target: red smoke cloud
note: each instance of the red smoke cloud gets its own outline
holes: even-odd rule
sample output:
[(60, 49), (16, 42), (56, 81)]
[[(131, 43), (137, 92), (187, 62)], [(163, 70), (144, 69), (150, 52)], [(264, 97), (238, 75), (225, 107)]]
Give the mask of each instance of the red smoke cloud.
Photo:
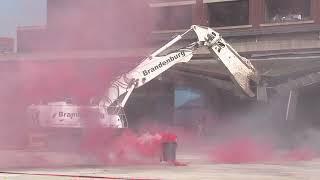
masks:
[(224, 143), (219, 144), (215, 146), (213, 151), (211, 152), (210, 157), (211, 160), (217, 163), (248, 163), (268, 161), (273, 158), (273, 150), (272, 146), (264, 143), (260, 143), (253, 139), (248, 137), (242, 137), (244, 138), (240, 138), (232, 139)]
[(41, 51), (50, 52), (54, 51), (95, 50), (118, 49), (142, 47), (148, 43), (151, 34), (152, 26), (152, 18), (151, 11), (148, 4), (149, 0), (109, 0), (105, 1), (97, 0), (67, 0), (57, 0), (53, 1), (48, 1), (48, 17), (46, 30), (26, 30), (17, 32), (20, 39), (18, 46), (21, 51)]
[(281, 162), (286, 161), (284, 162), (293, 161), (306, 161), (311, 160), (319, 156), (314, 149), (309, 147), (296, 147), (288, 149), (281, 149), (275, 147), (270, 143), (252, 138), (248, 136), (246, 137), (230, 139), (223, 143), (219, 143), (215, 145), (213, 149), (209, 154), (209, 158), (211, 162), (218, 163), (234, 164), (249, 163), (256, 163), (276, 161)]
[[(81, 53), (91, 52), (91, 54), (96, 55), (91, 50), (102, 52), (112, 49), (116, 50), (129, 48), (133, 49), (138, 47), (145, 46), (151, 33), (151, 28), (149, 12), (149, 8), (146, 0), (123, 0), (93, 1), (81, 0), (70, 1), (58, 0), (56, 1), (48, 1), (48, 23), (46, 29), (19, 29), (18, 34), (18, 44), (19, 56), (21, 60), (9, 59), (0, 63), (1, 72), (0, 99), (1, 100), (0, 107), (0, 146), (14, 148), (26, 148), (28, 130), (26, 128), (26, 110), (28, 105), (33, 104), (37, 104), (41, 101), (45, 102), (49, 102), (61, 100), (66, 97), (71, 97), (75, 103), (81, 105), (83, 104), (88, 105), (91, 97), (101, 97), (107, 88), (110, 81), (121, 73), (126, 72), (133, 68), (142, 57), (134, 57), (121, 53), (121, 57), (113, 57), (96, 59), (92, 58), (85, 59), (81, 57)], [(58, 53), (62, 57), (74, 54), (74, 59), (55, 59), (49, 55)]]
[(147, 132), (140, 134), (134, 132), (128, 129), (123, 130), (115, 129), (110, 129), (102, 128), (96, 127), (98, 128), (87, 128), (82, 146), (84, 151), (88, 153), (97, 157), (103, 163), (109, 165), (147, 164), (156, 164), (160, 163), (160, 159), (162, 151), (162, 142), (176, 142), (178, 137), (174, 134), (166, 132), (162, 132), (154, 133)]
[[(6, 146), (20, 147), (25, 148), (27, 134), (26, 130), (25, 111), (28, 105), (42, 101), (55, 101), (70, 95), (77, 104), (88, 104), (90, 97), (101, 96), (107, 88), (108, 83), (117, 75), (132, 69), (141, 58), (137, 57), (125, 57), (127, 58), (109, 58), (80, 60), (76, 59), (70, 60), (61, 59), (47, 61), (47, 59), (32, 61), (28, 59), (20, 61), (1, 62), (1, 86), (0, 93), (1, 101), (0, 116), (1, 130), (0, 135), (1, 145)], [(56, 52), (68, 54), (72, 51), (105, 50), (115, 49), (120, 51), (122, 57), (126, 56), (122, 50), (128, 48), (134, 48), (144, 46), (149, 42), (151, 27), (150, 11), (147, 0), (111, 0), (99, 1), (77, 0), (73, 1), (79, 8), (68, 8), (68, 4), (63, 4), (64, 0), (60, 0), (61, 6), (56, 9), (54, 8), (48, 10), (49, 17), (47, 29), (39, 31), (27, 31), (18, 33), (20, 50), (30, 53), (47, 52), (55, 53)], [(127, 130), (120, 134), (116, 131), (99, 127), (86, 127), (82, 143), (83, 151), (93, 154), (105, 164), (127, 164), (150, 163), (159, 162), (161, 147), (161, 143), (156, 134), (165, 130), (165, 126), (156, 125), (152, 127), (145, 127), (151, 134), (145, 132), (137, 133)], [(230, 140), (220, 144), (216, 144), (210, 155), (210, 160), (216, 163), (251, 163), (278, 160), (292, 161), (312, 159), (318, 155), (310, 148), (298, 148), (279, 154), (271, 144), (248, 137), (243, 137)], [(200, 139), (193, 134), (178, 128), (172, 128), (164, 131), (177, 132), (179, 139), (178, 143), (193, 144)], [(167, 140), (175, 140), (175, 135), (166, 135)], [(151, 139), (143, 142), (142, 137)], [(59, 1), (47, 1), (52, 4)], [(194, 151), (198, 152), (198, 147), (194, 147)], [(103, 6), (100, 2), (104, 2)]]
[(318, 157), (319, 156), (314, 149), (307, 147), (300, 147), (293, 149), (285, 153), (281, 158), (282, 160), (287, 161), (309, 161), (314, 159)]

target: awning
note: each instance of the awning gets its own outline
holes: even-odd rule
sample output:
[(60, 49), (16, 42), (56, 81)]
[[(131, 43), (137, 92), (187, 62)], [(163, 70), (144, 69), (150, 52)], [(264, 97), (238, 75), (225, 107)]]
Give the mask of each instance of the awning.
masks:
[(236, 1), (240, 1), (238, 0), (203, 0), (203, 3), (212, 3), (223, 2)]
[(176, 6), (191, 5), (196, 4), (196, 0), (191, 0), (175, 1), (161, 1), (157, 0), (159, 1), (152, 1), (149, 3), (150, 7), (155, 7), (153, 8), (160, 7), (165, 7)]

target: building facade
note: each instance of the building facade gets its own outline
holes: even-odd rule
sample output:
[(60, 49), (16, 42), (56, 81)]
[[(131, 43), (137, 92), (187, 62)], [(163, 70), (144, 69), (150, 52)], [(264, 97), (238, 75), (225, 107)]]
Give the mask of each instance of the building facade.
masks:
[(14, 51), (14, 39), (12, 38), (8, 38), (0, 37), (0, 54), (4, 54), (13, 53)]
[[(273, 0), (193, 0), (177, 1), (153, 0), (151, 3), (152, 12), (156, 12), (156, 20), (157, 24), (153, 28), (153, 38), (157, 41), (165, 40), (186, 29), (192, 24), (198, 24), (212, 27), (222, 34), (227, 41), (241, 54), (251, 59), (263, 79), (258, 86), (258, 98), (273, 105), (273, 96), (277, 97), (282, 96), (282, 103), (278, 109), (277, 116), (272, 118), (291, 120), (298, 120), (305, 116), (305, 121), (314, 121), (309, 114), (314, 114), (318, 111), (313, 110), (309, 112), (306, 108), (302, 108), (307, 103), (308, 98), (305, 91), (318, 91), (318, 74), (319, 68), (318, 64), (320, 43), (319, 38), (320, 23), (319, 19), (320, 15), (318, 10), (320, 6), (320, 0), (283, 0), (279, 1)], [(194, 65), (179, 67), (177, 69), (187, 72), (183, 75), (191, 79), (191, 73), (208, 77), (208, 71), (215, 72), (215, 78), (224, 73), (219, 71), (220, 67), (205, 63), (210, 56), (208, 52), (201, 51), (196, 54)], [(210, 104), (220, 104), (220, 109), (224, 109), (219, 111), (224, 117), (239, 108), (239, 104), (249, 104), (242, 100), (238, 103), (238, 98), (232, 98), (228, 100), (227, 95), (223, 95), (223, 100), (212, 100)], [(213, 87), (218, 87), (218, 94), (230, 92), (228, 86), (224, 86), (224, 83), (218, 82), (213, 82)], [(313, 107), (320, 103), (318, 102), (313, 102)], [(219, 108), (212, 108), (207, 105), (210, 110)]]

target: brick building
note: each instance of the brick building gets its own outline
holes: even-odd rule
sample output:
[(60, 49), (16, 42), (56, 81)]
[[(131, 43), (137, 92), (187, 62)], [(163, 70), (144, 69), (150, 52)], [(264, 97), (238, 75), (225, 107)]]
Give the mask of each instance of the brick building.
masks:
[[(154, 40), (159, 41), (165, 40), (184, 29), (188, 28), (192, 24), (199, 24), (212, 27), (221, 33), (225, 38), (242, 55), (250, 58), (258, 70), (263, 80), (258, 87), (258, 98), (273, 104), (273, 96), (281, 95), (282, 102), (274, 113), (277, 119), (298, 120), (303, 118), (306, 122), (310, 122), (314, 123), (314, 116), (317, 112), (316, 108), (306, 108), (309, 107), (317, 107), (320, 102), (316, 101), (311, 102), (310, 99), (317, 98), (316, 93), (318, 90), (319, 72), (319, 49), (320, 45), (319, 36), (320, 25), (319, 14), (320, 0), (283, 0), (279, 1), (273, 0), (209, 0), (161, 1), (154, 0), (151, 4), (152, 11), (157, 13), (157, 24), (154, 28), (153, 35)], [(220, 112), (224, 116), (238, 109), (241, 111), (239, 104), (248, 104), (247, 100), (231, 97), (227, 95), (220, 99), (218, 94), (223, 94), (230, 91), (230, 85), (225, 81), (217, 81), (217, 77), (220, 80), (226, 80), (220, 66), (209, 60), (209, 53), (199, 51), (194, 59), (194, 62), (190, 65), (178, 65), (175, 70), (179, 70), (179, 73), (184, 75), (185, 79), (199, 78), (206, 79), (211, 78), (212, 85), (218, 88), (215, 96), (212, 90), (209, 90), (213, 100), (208, 104), (214, 104), (214, 109), (207, 104), (205, 106), (211, 110), (220, 108)], [(182, 112), (189, 112), (188, 108)], [(311, 96), (309, 92), (314, 92)]]

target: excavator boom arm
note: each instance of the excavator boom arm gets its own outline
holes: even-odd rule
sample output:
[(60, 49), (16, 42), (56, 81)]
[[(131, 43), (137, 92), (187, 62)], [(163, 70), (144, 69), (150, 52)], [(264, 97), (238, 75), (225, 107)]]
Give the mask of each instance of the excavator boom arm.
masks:
[[(213, 57), (217, 57), (224, 66), (228, 72), (235, 85), (241, 89), (244, 94), (250, 97), (254, 97), (255, 93), (251, 88), (251, 81), (257, 81), (257, 73), (255, 69), (247, 59), (241, 56), (221, 37), (219, 33), (210, 28), (201, 26), (193, 25), (191, 28), (182, 34), (177, 36), (166, 44), (141, 61), (139, 65), (129, 72), (122, 75), (114, 80), (107, 91), (104, 98), (101, 99), (99, 106), (109, 114), (116, 115), (120, 108), (123, 108), (134, 89), (144, 85), (178, 63), (186, 63), (191, 60), (195, 51), (200, 47), (205, 46)], [(195, 33), (198, 40), (183, 48), (177, 49), (172, 52), (165, 55), (159, 55), (161, 54), (182, 39), (187, 34), (193, 32)]]

